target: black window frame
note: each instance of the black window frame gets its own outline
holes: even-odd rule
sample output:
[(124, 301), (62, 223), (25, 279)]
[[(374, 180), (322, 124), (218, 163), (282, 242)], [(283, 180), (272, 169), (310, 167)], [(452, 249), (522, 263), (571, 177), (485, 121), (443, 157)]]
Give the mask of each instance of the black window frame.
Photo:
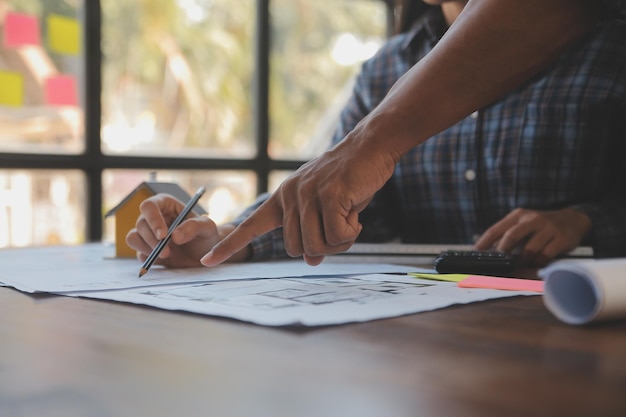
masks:
[[(269, 108), (269, 86), (270, 66), (269, 61), (271, 38), (270, 0), (256, 0), (254, 93), (253, 102), (254, 131), (256, 149), (255, 156), (248, 159), (225, 159), (170, 157), (152, 157), (109, 155), (103, 153), (101, 147), (101, 102), (102, 72), (101, 27), (102, 23), (101, 0), (84, 0), (83, 7), (85, 90), (85, 151), (79, 154), (46, 154), (0, 153), (0, 169), (71, 169), (83, 171), (86, 179), (86, 242), (101, 241), (103, 236), (103, 198), (102, 175), (104, 170), (111, 169), (180, 170), (245, 170), (254, 172), (257, 182), (257, 194), (268, 191), (270, 172), (277, 170), (295, 170), (307, 161), (301, 160), (278, 160), (270, 158), (268, 152), (270, 119)], [(392, 29), (393, 9), (393, 0), (377, 0), (386, 3), (388, 20), (387, 28)]]

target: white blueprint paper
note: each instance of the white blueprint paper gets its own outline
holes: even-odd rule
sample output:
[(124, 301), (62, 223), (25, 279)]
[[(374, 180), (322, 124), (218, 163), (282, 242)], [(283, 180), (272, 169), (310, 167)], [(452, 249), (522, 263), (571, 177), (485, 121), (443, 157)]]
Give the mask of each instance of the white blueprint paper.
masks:
[(331, 325), (393, 317), (488, 299), (521, 295), (537, 295), (533, 293), (479, 289), (460, 289), (455, 283), (423, 280), (405, 276), (409, 272), (433, 272), (415, 267), (364, 262), (352, 263), (327, 261), (313, 268), (300, 260), (241, 264), (229, 264), (214, 268), (179, 269), (175, 270), (155, 267), (144, 277), (138, 278), (140, 263), (132, 259), (108, 259), (103, 255), (107, 252), (101, 244), (89, 245), (0, 250), (0, 282), (25, 292), (42, 292), (147, 305), (158, 308), (231, 318), (268, 326), (302, 325), (307, 326)]
[(393, 317), (443, 308), (455, 304), (463, 304), (497, 298), (521, 295), (538, 295), (534, 293), (478, 289), (461, 289), (453, 282), (432, 281), (403, 276), (380, 274), (338, 277), (317, 277), (229, 281), (108, 291), (70, 293), (66, 295), (133, 303), (171, 310), (179, 310), (201, 314), (226, 317), (267, 326), (301, 325), (306, 326), (334, 325)]
[(310, 266), (301, 260), (254, 263), (226, 264), (211, 268), (167, 269), (157, 266), (152, 267), (148, 273), (141, 278), (137, 277), (141, 264), (135, 259), (105, 258), (106, 249), (100, 244), (88, 244), (77, 246), (66, 246), (0, 250), (0, 282), (25, 292), (41, 292), (58, 293), (143, 287), (156, 285), (190, 283), (257, 278), (277, 278), (291, 276), (317, 276), (377, 273), (405, 273), (415, 270), (415, 267), (386, 264), (350, 263), (340, 263), (324, 262), (318, 266)]

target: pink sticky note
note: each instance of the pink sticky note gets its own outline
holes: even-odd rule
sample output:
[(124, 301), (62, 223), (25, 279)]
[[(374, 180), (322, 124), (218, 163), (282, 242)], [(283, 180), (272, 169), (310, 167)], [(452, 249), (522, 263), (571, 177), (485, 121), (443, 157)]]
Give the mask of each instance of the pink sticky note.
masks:
[(481, 288), (505, 290), (543, 292), (544, 285), (544, 281), (512, 278), (505, 278), (485, 276), (471, 275), (458, 283), (458, 286), (464, 288)]
[(76, 83), (74, 77), (66, 75), (62, 75), (49, 78), (46, 81), (45, 87), (46, 97), (46, 102), (48, 105), (69, 106), (77, 106), (77, 98)]
[(40, 32), (38, 20), (36, 17), (20, 13), (8, 12), (6, 15), (4, 23), (4, 44), (5, 48), (13, 48), (25, 45), (41, 45)]

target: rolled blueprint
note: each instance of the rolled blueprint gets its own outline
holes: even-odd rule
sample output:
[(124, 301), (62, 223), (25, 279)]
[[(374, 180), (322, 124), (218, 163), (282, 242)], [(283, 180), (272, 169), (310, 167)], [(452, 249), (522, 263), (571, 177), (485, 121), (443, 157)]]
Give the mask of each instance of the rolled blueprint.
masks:
[(613, 319), (626, 318), (626, 258), (597, 260), (566, 260), (556, 262), (538, 272), (544, 281), (544, 304), (557, 318), (566, 323), (577, 325)]

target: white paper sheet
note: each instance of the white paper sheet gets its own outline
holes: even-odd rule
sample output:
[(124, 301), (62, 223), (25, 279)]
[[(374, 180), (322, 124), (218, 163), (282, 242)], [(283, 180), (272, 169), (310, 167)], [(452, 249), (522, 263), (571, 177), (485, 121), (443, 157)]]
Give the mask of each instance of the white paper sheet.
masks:
[(308, 326), (331, 325), (379, 319), (432, 310), (458, 304), (519, 295), (537, 295), (533, 293), (479, 289), (460, 289), (455, 283), (423, 280), (407, 276), (407, 272), (433, 272), (432, 270), (400, 265), (324, 261), (320, 266), (312, 267), (299, 260), (263, 263), (229, 264), (218, 267), (174, 270), (155, 267), (142, 278), (137, 278), (140, 262), (130, 259), (105, 259), (106, 250), (99, 243), (73, 247), (52, 247), (11, 250), (0, 250), (0, 283), (27, 292), (40, 292), (141, 304), (155, 307), (231, 318), (268, 326), (303, 325)]
[(591, 322), (620, 318), (626, 318), (626, 258), (621, 258), (598, 260), (568, 260), (556, 262), (539, 272), (540, 276), (544, 279), (544, 304), (557, 318), (566, 323), (579, 325)]
[(294, 260), (258, 263), (226, 264), (213, 268), (167, 269), (156, 266), (141, 278), (137, 278), (141, 264), (135, 259), (105, 259), (106, 250), (102, 244), (88, 244), (79, 246), (66, 246), (0, 250), (0, 282), (25, 292), (41, 292), (58, 293), (143, 287), (156, 285), (207, 282), (256, 278), (272, 278), (306, 276), (339, 276), (347, 274), (388, 273), (405, 273), (416, 270), (415, 267), (388, 264), (344, 263), (323, 262), (320, 266), (310, 266), (301, 260)]
[(317, 277), (230, 281), (109, 291), (70, 293), (66, 295), (142, 304), (169, 310), (177, 310), (236, 319), (262, 325), (273, 326), (298, 325), (311, 326), (334, 325), (393, 317), (443, 308), (455, 304), (463, 304), (495, 298), (537, 294), (520, 292), (476, 289), (463, 289), (451, 282), (423, 280), (406, 276), (372, 274), (341, 277)]

